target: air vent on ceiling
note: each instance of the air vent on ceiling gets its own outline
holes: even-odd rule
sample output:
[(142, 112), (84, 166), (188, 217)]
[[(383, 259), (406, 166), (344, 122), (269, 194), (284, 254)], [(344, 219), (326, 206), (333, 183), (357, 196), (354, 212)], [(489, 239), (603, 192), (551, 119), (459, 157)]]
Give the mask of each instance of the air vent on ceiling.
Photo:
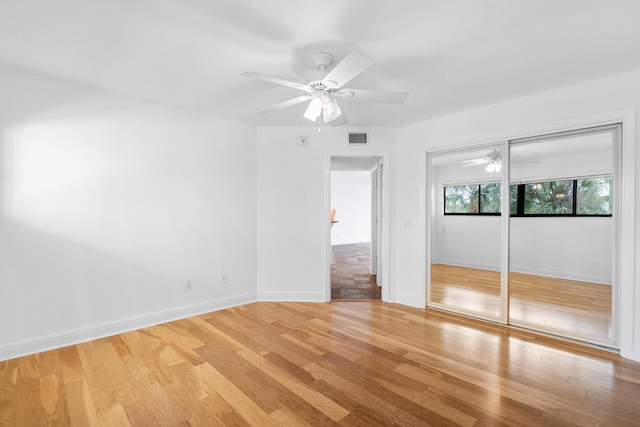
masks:
[(351, 145), (366, 145), (368, 142), (368, 134), (365, 132), (349, 132), (348, 135), (348, 144)]

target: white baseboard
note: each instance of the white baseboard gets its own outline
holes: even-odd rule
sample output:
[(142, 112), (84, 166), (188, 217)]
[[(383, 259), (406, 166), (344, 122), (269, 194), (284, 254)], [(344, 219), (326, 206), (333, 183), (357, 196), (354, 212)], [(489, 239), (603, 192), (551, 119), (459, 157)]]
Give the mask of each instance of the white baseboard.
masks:
[(416, 295), (397, 293), (396, 292), (394, 300), (390, 301), (400, 304), (416, 308), (425, 308), (426, 304), (426, 301), (416, 297)]
[(432, 263), (437, 264), (443, 264), (456, 266), (473, 268), (494, 271), (500, 271), (500, 265), (489, 264), (487, 263), (469, 262), (457, 260), (449, 259), (440, 259), (438, 260), (433, 260)]
[(511, 266), (511, 271), (527, 274), (571, 280), (607, 285), (612, 285), (612, 278), (597, 275), (580, 273), (581, 272), (570, 272), (572, 273), (557, 271), (547, 270), (522, 266), (515, 266)]
[(180, 307), (160, 312), (151, 313), (143, 315), (58, 333), (8, 344), (0, 346), (0, 361), (7, 360), (27, 355), (76, 344), (134, 330), (222, 309), (250, 303), (256, 301), (256, 293), (248, 293), (232, 297), (207, 301), (192, 305)]
[(257, 300), (267, 302), (326, 302), (326, 294), (323, 292), (259, 292)]

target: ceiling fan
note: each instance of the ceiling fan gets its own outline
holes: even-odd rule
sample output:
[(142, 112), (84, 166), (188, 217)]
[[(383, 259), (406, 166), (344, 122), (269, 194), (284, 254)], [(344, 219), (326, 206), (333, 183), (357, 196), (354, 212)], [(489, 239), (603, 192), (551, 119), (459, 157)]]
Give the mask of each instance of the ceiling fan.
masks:
[(465, 160), (460, 163), (461, 166), (466, 167), (487, 164), (485, 171), (492, 173), (501, 171), (502, 167), (501, 151), (497, 149), (493, 149), (492, 151), (488, 153), (483, 157)]
[[(396, 104), (404, 103), (408, 95), (407, 93), (345, 88), (346, 84), (373, 64), (372, 59), (352, 51), (321, 80), (312, 81), (305, 84), (282, 79), (254, 72), (246, 72), (241, 75), (297, 89), (306, 92), (306, 94), (292, 99), (269, 106), (258, 111), (260, 113), (269, 113), (308, 101), (310, 101), (303, 117), (315, 122), (331, 123), (334, 127), (348, 122), (344, 113), (338, 105), (337, 99), (349, 99)], [(319, 52), (312, 56), (313, 63), (322, 73), (334, 63), (334, 56), (325, 52)]]
[[(497, 149), (493, 149), (492, 151), (488, 153), (483, 157), (475, 158), (462, 161), (460, 165), (464, 167), (475, 166), (486, 164), (485, 172), (486, 171), (491, 173), (496, 172), (500, 172), (502, 168), (502, 161), (501, 150)], [(517, 161), (517, 160), (513, 163), (539, 163), (536, 161)]]

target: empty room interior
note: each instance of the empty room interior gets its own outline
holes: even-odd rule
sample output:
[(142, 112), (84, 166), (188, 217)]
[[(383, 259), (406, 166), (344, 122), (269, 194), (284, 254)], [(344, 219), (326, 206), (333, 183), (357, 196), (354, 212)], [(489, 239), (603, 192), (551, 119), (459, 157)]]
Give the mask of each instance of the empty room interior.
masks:
[(324, 1), (320, 3), (244, 0), (0, 1), (0, 426), (137, 426), (398, 425), (640, 426), (640, 158), (638, 125), (640, 102), (640, 2), (633, 0)]

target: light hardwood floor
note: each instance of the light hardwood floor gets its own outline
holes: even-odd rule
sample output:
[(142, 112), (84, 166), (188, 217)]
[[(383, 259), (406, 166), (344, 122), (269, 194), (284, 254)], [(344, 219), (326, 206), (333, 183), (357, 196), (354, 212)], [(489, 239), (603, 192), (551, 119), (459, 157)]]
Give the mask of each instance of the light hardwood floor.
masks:
[[(542, 329), (549, 332), (601, 345), (612, 347), (612, 286), (606, 285), (520, 273), (509, 272), (509, 323), (533, 329)], [(500, 272), (494, 271), (443, 264), (431, 264), (431, 297), (433, 301), (450, 307), (476, 313), (480, 315), (498, 317), (500, 300)]]
[(0, 426), (72, 425), (77, 426), (258, 426), (280, 425), (405, 426), (447, 425), (478, 426), (514, 425), (529, 426), (636, 426), (640, 425), (640, 364), (621, 359), (612, 353), (591, 349), (434, 311), (378, 302), (304, 303), (253, 303), (0, 363)]

